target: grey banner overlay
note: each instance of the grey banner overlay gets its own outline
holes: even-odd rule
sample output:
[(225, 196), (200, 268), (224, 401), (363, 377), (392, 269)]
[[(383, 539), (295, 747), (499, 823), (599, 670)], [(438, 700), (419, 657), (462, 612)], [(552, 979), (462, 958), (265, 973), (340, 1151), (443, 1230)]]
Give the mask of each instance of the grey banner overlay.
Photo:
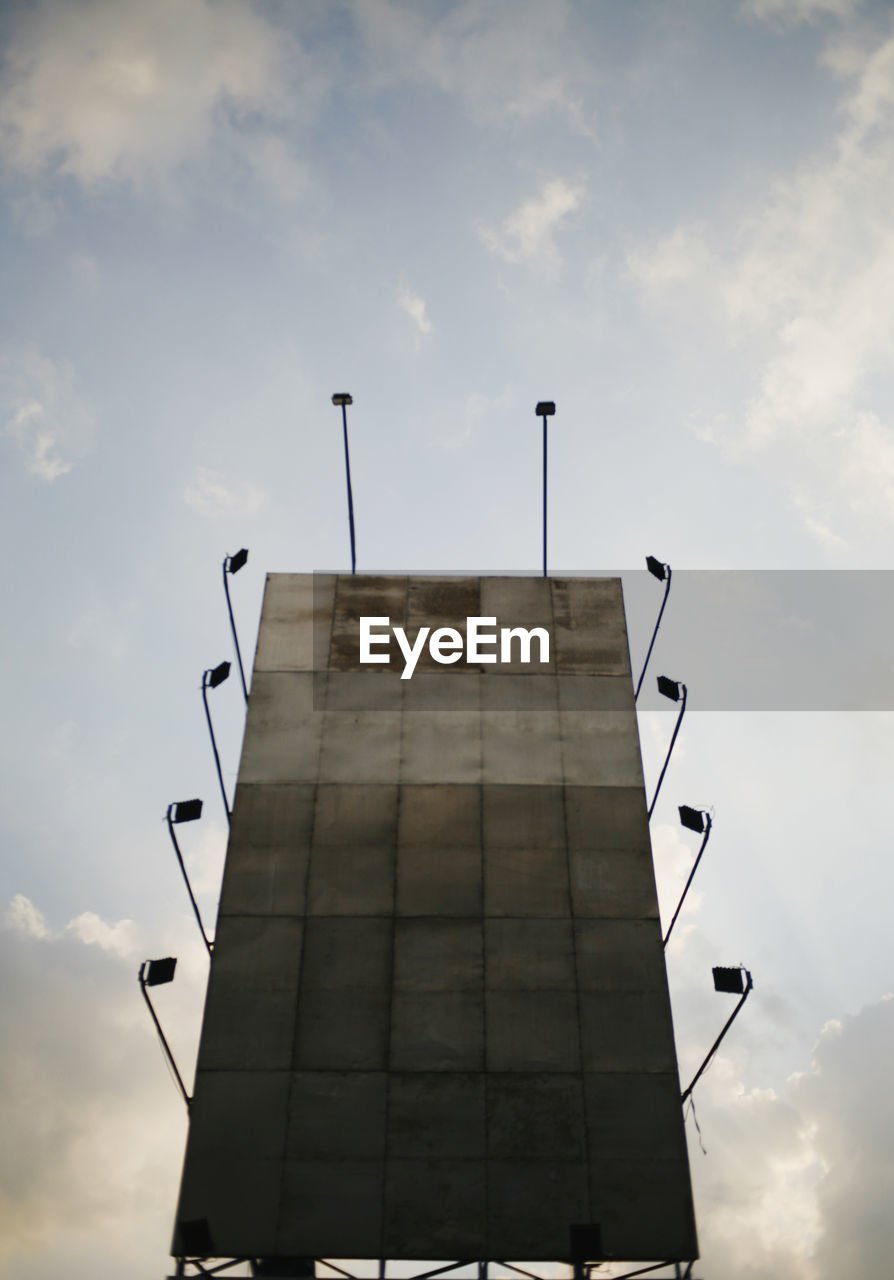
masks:
[[(639, 710), (673, 710), (673, 705), (659, 695), (655, 679), (662, 674), (687, 684), (689, 711), (894, 711), (894, 571), (680, 570), (673, 573), (670, 596), (637, 706)], [(565, 679), (561, 661), (512, 668), (420, 665), (410, 681), (399, 680), (402, 664), (396, 651), (391, 666), (369, 665), (360, 670), (334, 670), (330, 664), (329, 636), (315, 636), (314, 706), (334, 710), (413, 709), (550, 710), (561, 704)], [(591, 678), (589, 699), (594, 709), (618, 707), (631, 678), (636, 685), (663, 597), (664, 585), (644, 570), (556, 575), (556, 584), (570, 577), (621, 577), (627, 621), (632, 676), (612, 666)], [(532, 625), (532, 620), (497, 617), (497, 626)], [(412, 642), (418, 621), (406, 628)], [(431, 626), (444, 625), (445, 619), (435, 618)], [(454, 678), (461, 668), (463, 681)]]

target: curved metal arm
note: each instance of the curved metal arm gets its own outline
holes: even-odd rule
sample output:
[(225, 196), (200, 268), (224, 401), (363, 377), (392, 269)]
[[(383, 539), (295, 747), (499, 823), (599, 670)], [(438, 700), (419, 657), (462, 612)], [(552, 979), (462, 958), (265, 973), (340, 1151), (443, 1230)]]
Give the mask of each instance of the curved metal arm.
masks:
[(687, 686), (680, 681), (680, 687), (682, 691), (681, 707), (671, 739), (666, 757), (657, 783), (655, 792), (648, 810), (648, 819), (651, 819), (679, 730), (685, 713), (687, 696)]
[(223, 582), (230, 624), (245, 702), (248, 703), (249, 697), (241, 653), (228, 584), (228, 566), (232, 558), (228, 555), (223, 559)]
[(175, 1077), (176, 1082), (182, 1095), (188, 1111), (193, 1101), (187, 1091), (160, 1023), (148, 994), (145, 978), (146, 962), (139, 967), (138, 979), (141, 991), (148, 1008), (167, 1059)]
[(218, 779), (228, 824), (231, 820), (231, 815), (222, 773), (222, 769), (211, 718), (207, 695), (208, 684), (207, 679), (209, 672), (206, 671), (203, 675), (201, 688), (204, 708), (210, 736), (215, 762)]
[(169, 833), (187, 890), (194, 914), (206, 948), (210, 957), (214, 945), (209, 939), (205, 930), (198, 905), (192, 890), (190, 881), (176, 836), (172, 816), (174, 805), (168, 807), (166, 817)]
[(692, 882), (709, 839), (712, 827), (710, 815), (705, 813), (706, 828), (700, 848), (670, 923), (663, 941), (663, 947), (666, 948), (671, 933), (681, 910), (690, 886)]
[(744, 992), (737, 1004), (686, 1090), (681, 1095), (681, 1104), (685, 1103), (686, 1099), (690, 1096), (697, 1082), (705, 1071), (719, 1047), (724, 1037), (743, 1006), (753, 987), (753, 983), (750, 971), (744, 970), (746, 983)]
[(346, 413), (346, 403), (341, 404), (343, 423), (343, 432), (346, 472), (347, 491), (351, 552), (351, 573), (356, 574), (355, 528), (349, 454), (348, 437)]
[(649, 662), (670, 592), (672, 572), (671, 567), (668, 563), (665, 567), (667, 571), (665, 580), (666, 584), (664, 594), (644, 663), (635, 691), (634, 702), (638, 699)]

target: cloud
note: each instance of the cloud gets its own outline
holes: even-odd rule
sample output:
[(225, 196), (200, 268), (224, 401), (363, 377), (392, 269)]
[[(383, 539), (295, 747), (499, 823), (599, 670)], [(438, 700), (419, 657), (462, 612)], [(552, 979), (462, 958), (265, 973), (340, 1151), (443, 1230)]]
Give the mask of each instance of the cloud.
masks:
[(301, 188), (301, 171), (279, 149), (277, 130), (284, 121), (293, 121), (316, 99), (324, 77), (292, 37), (237, 0), (153, 0), (143, 4), (119, 4), (112, 0), (85, 0), (77, 4), (46, 0), (20, 11), (6, 51), (5, 87), (0, 98), (0, 153), (12, 169), (35, 178), (48, 173), (68, 176), (88, 187), (111, 180), (141, 183), (167, 181), (184, 162), (195, 159), (214, 141), (252, 136), (255, 146), (250, 159), (269, 185), (291, 200)]
[(560, 179), (545, 182), (538, 195), (526, 199), (502, 222), (498, 231), (481, 226), (478, 233), (487, 248), (508, 262), (535, 262), (548, 265), (558, 264), (560, 258), (555, 241), (555, 233), (562, 221), (579, 207), (584, 194), (582, 186), (573, 186)]
[(184, 492), (184, 500), (201, 515), (211, 518), (244, 517), (256, 515), (266, 505), (267, 495), (263, 489), (246, 481), (241, 482), (231, 487), (218, 472), (200, 466)]
[(890, 220), (894, 182), (894, 36), (864, 54), (851, 89), (842, 105), (842, 127), (823, 153), (774, 186), (731, 230), (702, 223), (677, 227), (651, 245), (633, 250), (627, 263), (647, 298), (668, 307), (672, 331), (685, 333), (689, 346), (707, 323), (750, 378), (750, 390), (740, 412), (712, 424), (703, 434), (738, 459), (765, 460), (785, 482), (807, 529), (827, 547), (845, 545), (857, 531), (892, 527), (894, 516), (894, 396), (885, 378), (894, 357), (894, 240)]
[(69, 363), (55, 363), (33, 346), (8, 347), (0, 359), (0, 408), (4, 421), (3, 430), (17, 445), (27, 471), (49, 483), (72, 470), (75, 459), (84, 454), (92, 441), (95, 426), (93, 415), (76, 390), (74, 370)]
[(425, 299), (406, 287), (402, 287), (398, 295), (398, 305), (413, 321), (417, 330), (417, 341), (419, 335), (427, 335), (432, 331), (432, 325), (427, 315)]
[(804, 22), (809, 22), (826, 17), (832, 17), (843, 20), (852, 16), (860, 5), (861, 0), (745, 0), (743, 10), (756, 18), (785, 26), (794, 26)]

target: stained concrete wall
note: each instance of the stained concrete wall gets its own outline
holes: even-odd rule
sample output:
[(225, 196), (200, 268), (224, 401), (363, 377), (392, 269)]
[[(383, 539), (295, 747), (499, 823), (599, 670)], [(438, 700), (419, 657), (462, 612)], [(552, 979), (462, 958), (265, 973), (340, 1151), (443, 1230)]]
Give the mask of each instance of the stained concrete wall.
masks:
[[(692, 1258), (696, 1243), (620, 583), (609, 579), (358, 577), (272, 575), (267, 583), (203, 1029), (178, 1221), (207, 1220), (216, 1255), (568, 1259), (570, 1224), (598, 1224), (605, 1256), (629, 1259)], [(362, 668), (358, 661), (358, 618), (385, 614), (413, 635), (419, 625), (464, 627), (468, 616), (496, 616), (499, 626), (545, 626), (552, 637), (548, 663), (438, 666), (426, 653), (410, 681), (399, 680), (402, 663)]]

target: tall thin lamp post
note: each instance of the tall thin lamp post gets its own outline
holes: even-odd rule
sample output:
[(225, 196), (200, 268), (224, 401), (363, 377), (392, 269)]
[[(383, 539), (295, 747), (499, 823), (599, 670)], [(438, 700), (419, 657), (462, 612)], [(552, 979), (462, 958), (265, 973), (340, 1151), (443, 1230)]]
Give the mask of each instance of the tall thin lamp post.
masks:
[(652, 556), (646, 556), (647, 571), (660, 581), (665, 581), (665, 590), (642, 670), (636, 687), (634, 702), (638, 698), (656, 639), (670, 591), (672, 574), (671, 566), (666, 563), (662, 563)]
[(697, 1082), (710, 1064), (722, 1041), (744, 1004), (753, 987), (752, 975), (742, 966), (736, 967), (713, 967), (712, 972), (715, 991), (741, 995), (740, 999), (687, 1088), (681, 1093), (681, 1105), (690, 1097)]
[(711, 815), (706, 811), (698, 810), (686, 805), (678, 807), (682, 826), (703, 835), (702, 842), (663, 941), (663, 947), (666, 948), (674, 926), (682, 908), (690, 886), (692, 882), (709, 839), (712, 827)]
[(547, 418), (555, 415), (556, 406), (554, 402), (548, 401), (537, 402), (535, 411), (536, 415), (542, 418), (542, 489), (543, 525), (542, 537), (543, 551), (543, 577), (547, 577), (547, 510), (548, 488), (547, 480), (548, 444)]
[(248, 691), (238, 637), (231, 601), (228, 583), (228, 576), (237, 573), (246, 563), (249, 555), (247, 548), (243, 548), (233, 555), (225, 557), (223, 563), (223, 582), (236, 657), (246, 704), (248, 703)]
[(680, 709), (665, 759), (648, 812), (648, 818), (651, 819), (685, 712), (687, 696), (687, 688), (684, 683), (672, 680), (666, 676), (661, 676), (656, 679), (659, 692), (670, 700), (676, 702), (680, 702)]
[(332, 396), (333, 405), (340, 406), (342, 411), (343, 433), (346, 473), (347, 495), (351, 551), (351, 571), (352, 575), (356, 573), (356, 553), (354, 516), (348, 438), (346, 407), (353, 403), (352, 395), (346, 393), (337, 393)]
[(167, 809), (166, 820), (170, 836), (196, 920), (205, 946), (210, 957), (214, 945), (208, 938), (192, 888), (174, 828), (178, 824), (198, 820), (201, 816), (203, 804), (200, 798), (171, 804)]
[(230, 670), (230, 662), (223, 662), (213, 669), (208, 669), (203, 672), (201, 688), (204, 708), (209, 731), (220, 789), (228, 823), (232, 820), (223, 777), (221, 764), (208, 703), (208, 690), (215, 688), (228, 678)]
[(173, 981), (177, 960), (171, 956), (166, 958), (144, 962), (139, 968), (138, 979), (140, 988), (158, 1035), (167, 1060), (172, 1070), (178, 1087), (188, 1111), (192, 1100), (188, 1093), (148, 993), (148, 987), (164, 984)]

